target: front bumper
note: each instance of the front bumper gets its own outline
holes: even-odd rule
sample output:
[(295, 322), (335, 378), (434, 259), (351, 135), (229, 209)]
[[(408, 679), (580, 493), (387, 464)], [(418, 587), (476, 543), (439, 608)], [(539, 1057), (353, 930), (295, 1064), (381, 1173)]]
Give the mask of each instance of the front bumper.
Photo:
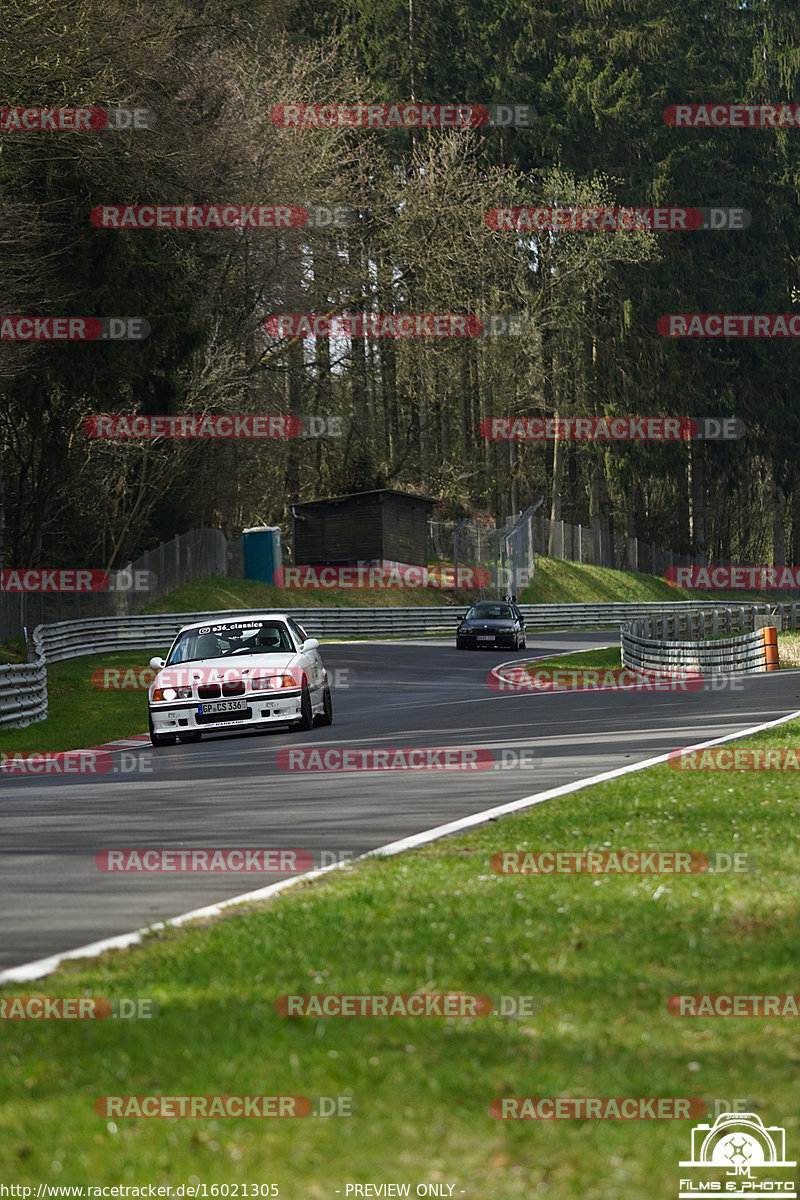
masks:
[(261, 728), (274, 724), (283, 724), (301, 717), (301, 690), (286, 693), (256, 694), (246, 696), (247, 706), (244, 711), (199, 715), (199, 705), (209, 702), (199, 700), (167, 702), (147, 705), (154, 732), (159, 735), (195, 732), (210, 732), (235, 729)]
[(517, 644), (517, 635), (513, 632), (500, 631), (493, 633), (484, 633), (478, 634), (474, 632), (457, 633), (457, 643), (467, 648), (496, 648), (515, 649)]

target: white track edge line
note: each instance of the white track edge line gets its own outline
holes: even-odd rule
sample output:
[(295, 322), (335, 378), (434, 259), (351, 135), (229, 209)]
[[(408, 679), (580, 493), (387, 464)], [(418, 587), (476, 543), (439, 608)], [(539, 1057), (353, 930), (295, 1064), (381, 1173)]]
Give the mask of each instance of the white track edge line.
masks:
[[(335, 863), (202, 908), (194, 910), (130, 933), (111, 937), (71, 950), (0, 972), (0, 983), (29, 981), (52, 974), (63, 961), (95, 957), (111, 949), (123, 949), (142, 942), (148, 935), (170, 927), (177, 927), (189, 921), (220, 915), (227, 908), (266, 899), (288, 888), (372, 857), (388, 857), (478, 825), (487, 823), (500, 817), (565, 795), (669, 761), (673, 751), (536, 794), (489, 809), (396, 841), (375, 849), (345, 863)], [(780, 718), (681, 749), (688, 752), (740, 739), (789, 722), (800, 717), (800, 709)]]

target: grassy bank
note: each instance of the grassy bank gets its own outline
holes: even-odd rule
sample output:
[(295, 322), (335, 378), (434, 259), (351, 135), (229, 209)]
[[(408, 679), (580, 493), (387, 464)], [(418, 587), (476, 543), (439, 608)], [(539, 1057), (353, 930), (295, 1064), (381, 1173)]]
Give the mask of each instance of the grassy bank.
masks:
[[(161, 1009), (152, 1020), (5, 1023), (1, 1171), (16, 1182), (276, 1183), (284, 1200), (332, 1196), (347, 1183), (438, 1181), (479, 1200), (522, 1200), (539, 1193), (567, 1200), (676, 1195), (692, 1121), (496, 1121), (488, 1113), (493, 1098), (506, 1096), (737, 1098), (769, 1123), (787, 1126), (787, 1145), (797, 1145), (800, 1103), (797, 1020), (789, 1018), (679, 1018), (667, 1009), (668, 996), (681, 993), (780, 993), (796, 991), (797, 936), (795, 882), (800, 864), (797, 787), (792, 775), (678, 771), (666, 765), (592, 788), (391, 860), (372, 860), (224, 919), (155, 935), (141, 947), (64, 968), (40, 984), (2, 989), (3, 999), (16, 995), (139, 997), (154, 999)], [(359, 1106), (355, 1117), (324, 1120), (102, 1119), (93, 1109), (99, 1095), (275, 1094), (352, 1095)], [(656, 875), (500, 875), (489, 864), (498, 851), (611, 849), (743, 852), (748, 869), (744, 874)], [(276, 1013), (276, 998), (287, 993), (411, 993), (417, 991), (532, 996), (533, 1016), (511, 1017), (287, 1018)], [(755, 745), (795, 745), (800, 731), (796, 723), (750, 740)], [(522, 787), (536, 786), (536, 766)]]

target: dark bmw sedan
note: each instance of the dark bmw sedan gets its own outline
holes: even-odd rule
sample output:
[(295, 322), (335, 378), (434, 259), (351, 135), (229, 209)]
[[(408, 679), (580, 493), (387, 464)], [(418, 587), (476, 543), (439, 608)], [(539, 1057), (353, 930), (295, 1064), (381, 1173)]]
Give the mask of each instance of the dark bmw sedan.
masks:
[(523, 616), (516, 604), (509, 601), (482, 601), (472, 606), (459, 624), (456, 634), (456, 649), (462, 649), (487, 647), (517, 649), (526, 647), (526, 634)]

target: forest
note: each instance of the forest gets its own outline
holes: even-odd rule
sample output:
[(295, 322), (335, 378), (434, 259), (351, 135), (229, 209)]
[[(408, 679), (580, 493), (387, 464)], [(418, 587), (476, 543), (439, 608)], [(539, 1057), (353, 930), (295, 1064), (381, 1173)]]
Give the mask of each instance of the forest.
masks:
[[(173, 534), (208, 525), (236, 538), (245, 526), (289, 523), (292, 503), (384, 487), (432, 496), (439, 521), (473, 517), (499, 526), (542, 495), (547, 516), (651, 541), (702, 561), (800, 564), (800, 423), (792, 313), (800, 313), (798, 199), (800, 180), (797, 9), (789, 0), (358, 0), (304, 4), (288, 0), (5, 0), (0, 35), (0, 319), (7, 318), (0, 341), (0, 547), (3, 567), (117, 567)], [(238, 418), (243, 433), (262, 415), (285, 417), (292, 436), (175, 436), (176, 421), (156, 425), (157, 436), (96, 436), (99, 417)], [(743, 435), (721, 440), (563, 437), (623, 418), (682, 428), (701, 417), (723, 420)], [(36, 106), (146, 113), (105, 127), (25, 129), (9, 114)], [(12, 337), (20, 318), (99, 320), (98, 328), (139, 329), (140, 337)], [(683, 336), (674, 315), (731, 314), (703, 336)], [(782, 314), (790, 331), (753, 337), (753, 315)], [(409, 109), (447, 114), (437, 122), (397, 124), (378, 116)], [(737, 106), (729, 123), (686, 118), (708, 105)], [(719, 228), (699, 228), (696, 210), (739, 213)], [(635, 210), (629, 221), (570, 218), (555, 214)], [(558, 437), (487, 437), (490, 430), (547, 428)], [(747, 125), (748, 106), (767, 106), (775, 119)], [(642, 214), (677, 210), (691, 217), (650, 220)], [(153, 208), (175, 210), (158, 224)]]

